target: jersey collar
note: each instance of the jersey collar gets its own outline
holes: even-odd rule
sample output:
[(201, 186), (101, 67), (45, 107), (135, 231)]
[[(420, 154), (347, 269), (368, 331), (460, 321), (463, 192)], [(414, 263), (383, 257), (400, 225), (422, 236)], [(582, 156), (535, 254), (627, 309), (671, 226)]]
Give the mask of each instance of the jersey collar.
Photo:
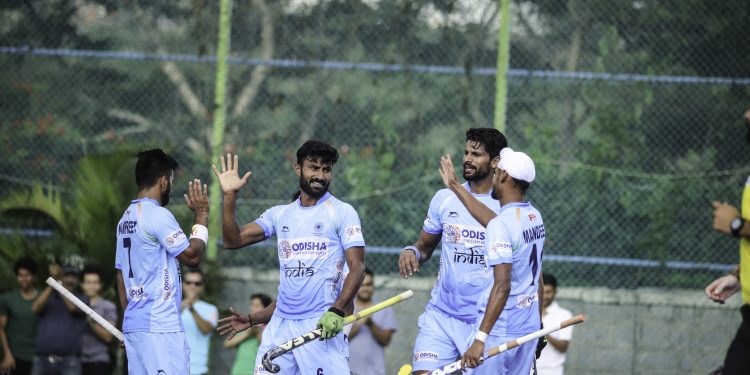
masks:
[(140, 198), (131, 201), (131, 204), (135, 204), (143, 202), (149, 202), (157, 206), (159, 206), (159, 204), (156, 200), (149, 198)]
[(316, 207), (322, 204), (326, 201), (332, 196), (330, 192), (326, 192), (323, 197), (322, 197), (317, 201), (315, 205), (311, 206), (302, 206), (301, 203), (301, 197), (297, 198), (296, 203), (299, 208), (304, 210), (305, 209), (311, 209)]

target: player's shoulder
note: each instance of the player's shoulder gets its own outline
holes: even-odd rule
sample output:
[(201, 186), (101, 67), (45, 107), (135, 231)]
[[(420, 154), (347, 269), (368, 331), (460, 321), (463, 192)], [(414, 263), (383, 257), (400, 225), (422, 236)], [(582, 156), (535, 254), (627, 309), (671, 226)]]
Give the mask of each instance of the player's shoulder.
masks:
[(436, 205), (434, 206), (439, 207), (448, 199), (455, 197), (455, 193), (449, 189), (448, 188), (444, 188), (437, 191), (436, 191), (431, 200), (431, 205)]
[(341, 200), (332, 195), (322, 204), (329, 204), (336, 209), (342, 211), (356, 212), (356, 210), (353, 206), (353, 205), (347, 202)]

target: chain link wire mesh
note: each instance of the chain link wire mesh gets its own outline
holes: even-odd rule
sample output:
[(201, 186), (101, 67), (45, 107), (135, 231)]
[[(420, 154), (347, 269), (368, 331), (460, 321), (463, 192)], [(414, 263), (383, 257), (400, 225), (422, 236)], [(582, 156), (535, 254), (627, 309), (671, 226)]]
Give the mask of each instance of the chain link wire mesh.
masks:
[[(544, 268), (571, 286), (701, 288), (737, 261), (737, 241), (711, 231), (711, 200), (739, 203), (740, 192), (750, 171), (750, 155), (741, 118), (749, 99), (750, 36), (745, 25), (750, 9), (747, 2), (655, 1), (532, 0), (512, 2), (510, 60), (506, 133), (511, 147), (531, 154), (539, 170), (528, 197), (542, 213), (548, 226)], [(367, 265), (379, 274), (395, 274), (398, 249), (416, 240), (431, 196), (441, 185), (437, 170), (441, 153), (450, 152), (457, 164), (468, 127), (492, 127), (498, 18), (496, 1), (442, 0), (387, 1), (255, 0), (234, 2), (225, 151), (240, 154), (241, 169), (254, 172), (238, 203), (239, 222), (251, 222), (268, 206), (288, 202), (298, 183), (292, 168), (295, 150), (308, 138), (323, 139), (338, 148), (340, 154), (331, 191), (359, 211), (368, 245)], [(86, 155), (162, 146), (181, 163), (174, 196), (180, 196), (188, 178), (210, 179), (210, 144), (218, 2), (196, 0), (140, 2), (58, 0), (42, 3), (15, 1), (0, 5), (0, 109), (2, 120), (1, 194), (5, 196), (41, 180), (64, 193), (74, 185), (76, 162)], [(254, 251), (220, 252), (220, 264), (270, 269), (278, 266), (271, 242)], [(428, 263), (421, 274), (434, 278), (438, 263)]]

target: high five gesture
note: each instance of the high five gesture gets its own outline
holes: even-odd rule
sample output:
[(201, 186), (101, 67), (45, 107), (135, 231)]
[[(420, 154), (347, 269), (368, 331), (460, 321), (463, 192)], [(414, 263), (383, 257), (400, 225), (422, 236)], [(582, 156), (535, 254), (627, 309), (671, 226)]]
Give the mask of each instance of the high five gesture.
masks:
[(223, 155), (220, 159), (221, 172), (219, 172), (216, 166), (212, 164), (212, 168), (215, 174), (218, 178), (223, 193), (235, 193), (245, 186), (252, 172), (246, 172), (242, 178), (239, 177), (238, 167), (239, 169), (238, 155), (233, 155), (227, 152), (226, 159)]

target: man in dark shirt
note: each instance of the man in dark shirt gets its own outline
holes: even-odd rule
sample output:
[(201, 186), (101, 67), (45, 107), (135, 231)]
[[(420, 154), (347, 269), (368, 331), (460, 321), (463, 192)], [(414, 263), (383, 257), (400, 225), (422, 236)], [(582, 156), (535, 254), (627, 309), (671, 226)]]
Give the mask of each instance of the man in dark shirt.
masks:
[(10, 291), (0, 296), (0, 347), (2, 347), (2, 362), (0, 362), (0, 375), (27, 375), (31, 374), (32, 363), (35, 343), (37, 318), (32, 312), (32, 303), (39, 293), (35, 285), (35, 281), (37, 270), (37, 264), (33, 259), (25, 257), (17, 260), (14, 266), (14, 270), (19, 289)]
[[(85, 327), (85, 315), (75, 305), (48, 285), (41, 293), (31, 308), (38, 316), (35, 354), (33, 364), (33, 375), (81, 375), (80, 355), (82, 343), (82, 338)], [(87, 297), (76, 292), (78, 281), (78, 272), (76, 267), (52, 265), (50, 269), (50, 276), (56, 279), (62, 279), (62, 285), (85, 303), (89, 302)]]

